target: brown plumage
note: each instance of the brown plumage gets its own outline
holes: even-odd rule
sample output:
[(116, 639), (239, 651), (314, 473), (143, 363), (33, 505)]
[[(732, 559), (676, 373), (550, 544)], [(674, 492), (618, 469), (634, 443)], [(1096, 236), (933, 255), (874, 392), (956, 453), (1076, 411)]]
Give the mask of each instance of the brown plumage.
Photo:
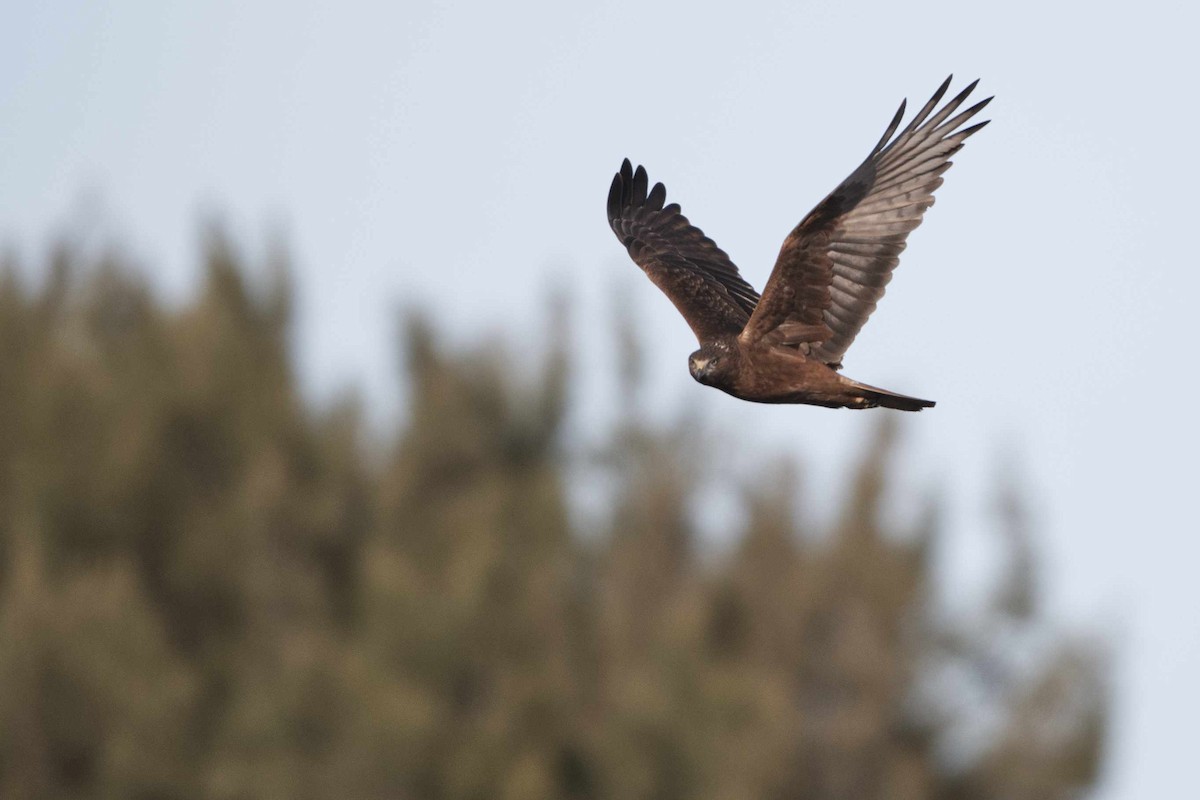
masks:
[(701, 348), (691, 355), (688, 367), (696, 380), (748, 401), (771, 403), (802, 403), (832, 407), (866, 408), (881, 406), (916, 412), (935, 403), (868, 386), (838, 374), (843, 356), (883, 295), (910, 232), (920, 224), (954, 152), (988, 121), (961, 127), (990, 102), (990, 97), (954, 115), (975, 87), (975, 81), (934, 113), (950, 83), (949, 77), (911, 122), (896, 135), (905, 110), (904, 102), (869, 157), (807, 215), (786, 238), (762, 297), (745, 281), (727, 255), (683, 216), (677, 204), (664, 205), (667, 191), (660, 182), (649, 188), (646, 170), (625, 160), (610, 189), (606, 208), (611, 227), (633, 259), (676, 306), (698, 338)]

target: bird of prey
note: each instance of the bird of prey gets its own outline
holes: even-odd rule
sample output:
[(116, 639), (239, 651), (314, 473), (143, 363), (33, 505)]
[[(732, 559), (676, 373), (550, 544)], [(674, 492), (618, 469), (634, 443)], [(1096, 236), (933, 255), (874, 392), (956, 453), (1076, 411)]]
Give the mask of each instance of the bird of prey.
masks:
[(631, 257), (676, 306), (701, 344), (688, 361), (693, 379), (745, 400), (766, 403), (796, 403), (860, 409), (878, 406), (916, 412), (935, 403), (863, 384), (839, 374), (843, 356), (883, 295), (910, 232), (919, 225), (951, 163), (950, 157), (988, 121), (962, 127), (992, 100), (988, 98), (955, 115), (979, 81), (973, 82), (934, 113), (951, 83), (949, 77), (906, 127), (896, 134), (905, 112), (904, 102), (870, 155), (787, 236), (761, 297), (741, 276), (727, 254), (682, 215), (679, 204), (665, 204), (666, 190), (661, 182), (648, 189), (647, 171), (626, 159), (612, 182), (606, 205), (610, 226)]

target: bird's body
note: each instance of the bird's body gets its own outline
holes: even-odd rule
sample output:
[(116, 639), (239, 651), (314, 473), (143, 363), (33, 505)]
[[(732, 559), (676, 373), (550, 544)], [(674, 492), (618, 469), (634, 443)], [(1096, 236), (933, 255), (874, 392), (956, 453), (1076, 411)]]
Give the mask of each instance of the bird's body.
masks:
[(934, 402), (905, 396), (868, 386), (843, 376), (826, 364), (800, 354), (795, 348), (758, 344), (747, 346), (740, 343), (736, 336), (706, 344), (689, 358), (689, 369), (697, 381), (747, 401), (774, 404), (805, 404), (837, 408), (868, 408), (878, 406), (909, 410), (932, 406)]
[(661, 183), (648, 190), (647, 172), (626, 160), (613, 182), (608, 199), (608, 222), (633, 259), (674, 303), (702, 345), (691, 357), (688, 365), (695, 380), (747, 401), (855, 408), (884, 407), (915, 411), (935, 404), (862, 384), (839, 374), (842, 357), (883, 294), (909, 232), (919, 225), (953, 153), (987, 122), (960, 128), (990, 101), (991, 97), (950, 118), (974, 87), (974, 83), (930, 116), (949, 86), (949, 78), (903, 131), (892, 138), (903, 116), (904, 104), (869, 157), (801, 222), (785, 240), (762, 297), (742, 278), (728, 256), (683, 216), (677, 204), (664, 205), (666, 191)]

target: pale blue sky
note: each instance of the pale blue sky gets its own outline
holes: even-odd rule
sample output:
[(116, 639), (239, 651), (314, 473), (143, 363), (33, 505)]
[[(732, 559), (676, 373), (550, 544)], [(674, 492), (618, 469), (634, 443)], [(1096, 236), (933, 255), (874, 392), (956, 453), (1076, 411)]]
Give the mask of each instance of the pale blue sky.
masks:
[[(578, 299), (581, 345), (597, 365), (582, 425), (611, 413), (619, 399), (605, 388), (610, 354), (584, 324), (606, 325), (612, 288), (624, 282), (652, 346), (651, 413), (693, 405), (713, 424), (750, 431), (744, 451), (784, 449), (839, 465), (859, 446), (872, 419), (867, 414), (745, 405), (692, 383), (685, 366), (694, 341), (671, 307), (630, 264), (604, 224), (603, 203), (610, 176), (625, 155), (643, 164), (761, 288), (784, 233), (869, 152), (902, 96), (920, 104), (950, 71), (959, 85), (978, 76), (994, 122), (960, 153), (923, 227), (914, 234), (888, 295), (846, 358), (847, 375), (939, 401), (938, 408), (906, 420), (910, 490), (940, 487), (949, 500), (951, 587), (967, 586), (989, 551), (984, 486), (999, 452), (1019, 454), (1039, 518), (1052, 613), (1089, 628), (1112, 631), (1119, 649), (1117, 738), (1105, 797), (1175, 797), (1190, 780), (1200, 696), (1200, 533), (1194, 502), (1198, 432), (1194, 305), (1200, 277), (1195, 248), (1197, 13), (1192, 4), (912, 3), (440, 3), (408, 2), (386, 10), (354, 3), (15, 3), (0, 16), (0, 239), (36, 260), (54, 230), (103, 208), (103, 229), (119, 234), (168, 295), (181, 297), (197, 280), (198, 214), (218, 209), (251, 250), (262, 249), (268, 227), (282, 228), (298, 260), (300, 367), (307, 386), (319, 398), (359, 385), (381, 415), (397, 405), (395, 311), (404, 303), (429, 304), (461, 341), (501, 329), (536, 331), (548, 284), (568, 285)], [(810, 494), (831, 492), (833, 471), (808, 476)]]

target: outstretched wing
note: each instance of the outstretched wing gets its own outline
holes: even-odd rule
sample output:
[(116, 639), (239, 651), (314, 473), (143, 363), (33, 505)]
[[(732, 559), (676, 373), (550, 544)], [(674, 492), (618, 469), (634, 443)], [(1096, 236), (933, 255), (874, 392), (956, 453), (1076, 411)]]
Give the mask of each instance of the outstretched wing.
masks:
[(975, 81), (930, 117), (952, 80), (947, 78), (931, 99), (893, 140), (906, 108), (904, 102), (869, 157), (793, 230), (784, 242), (768, 285), (741, 339), (749, 345), (764, 339), (770, 343), (791, 345), (825, 363), (836, 366), (876, 306), (906, 244), (907, 234), (920, 225), (925, 210), (934, 204), (933, 192), (943, 183), (942, 175), (951, 165), (950, 157), (988, 121), (960, 128), (991, 101), (990, 97), (951, 118), (976, 86)]
[(608, 197), (607, 210), (610, 226), (633, 259), (668, 297), (683, 316), (701, 343), (726, 335), (738, 335), (743, 329), (758, 302), (758, 294), (740, 275), (736, 267), (725, 253), (682, 215), (678, 204), (664, 205), (667, 190), (658, 182), (647, 193), (648, 181), (646, 170), (640, 165), (635, 172), (627, 158), (613, 180)]

